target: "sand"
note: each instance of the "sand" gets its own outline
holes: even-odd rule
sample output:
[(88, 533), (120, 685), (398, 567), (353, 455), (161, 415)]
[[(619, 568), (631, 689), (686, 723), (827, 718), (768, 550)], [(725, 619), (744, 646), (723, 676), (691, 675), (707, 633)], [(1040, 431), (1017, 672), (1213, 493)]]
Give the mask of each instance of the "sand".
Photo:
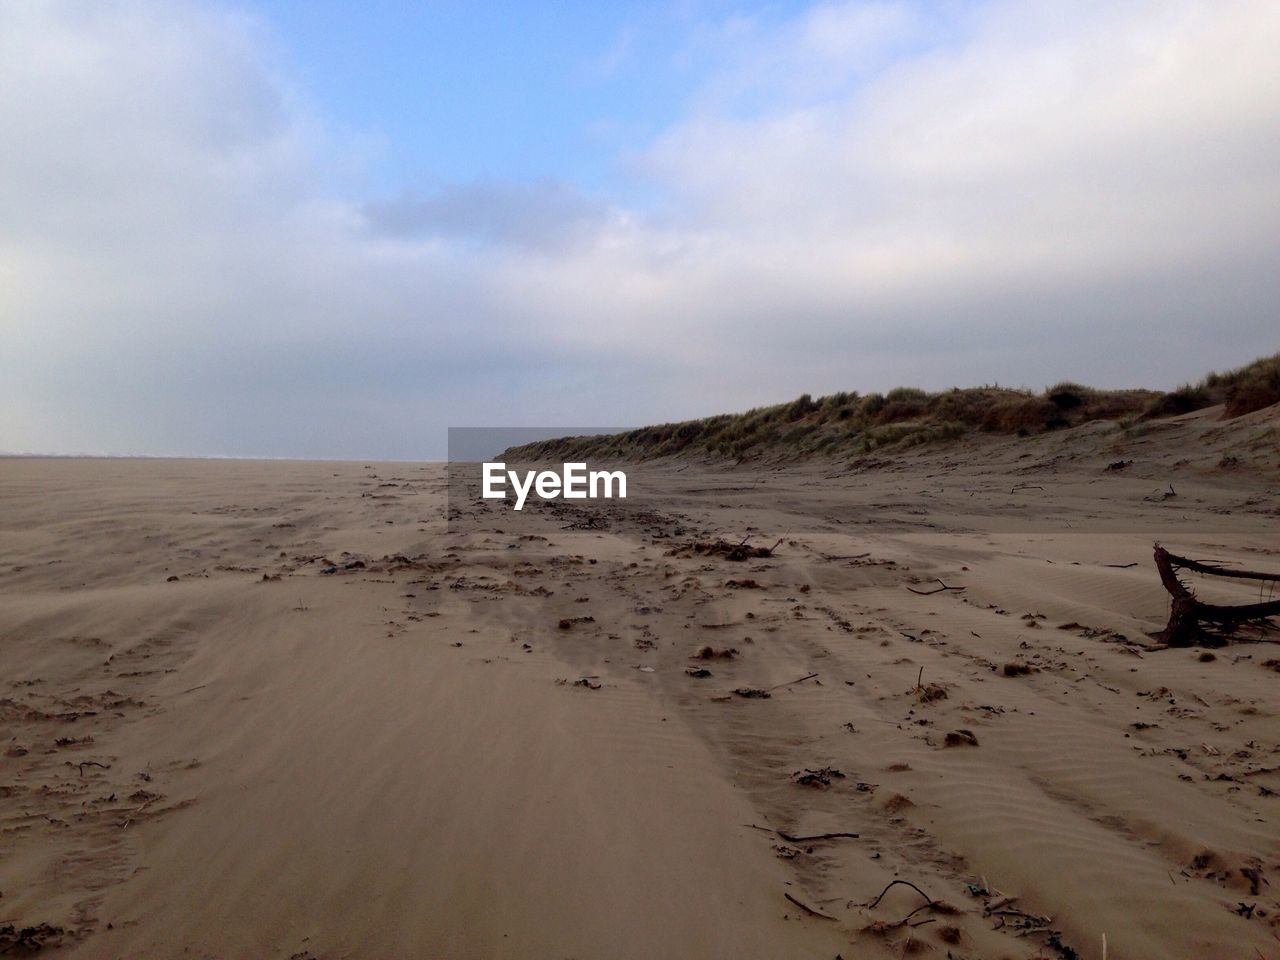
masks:
[[(0, 459), (0, 926), (33, 927), (24, 944), (64, 957), (314, 958), (1102, 957), (1119, 958), (1280, 957), (1280, 677), (1277, 646), (1246, 642), (1211, 651), (1155, 648), (1168, 605), (1150, 557), (1156, 538), (1188, 555), (1280, 570), (1277, 413), (1264, 411), (1223, 426), (1211, 411), (1126, 434), (1104, 424), (1034, 439), (970, 440), (845, 469), (831, 464), (761, 468), (665, 463), (632, 471), (646, 508), (611, 511), (607, 530), (568, 530), (564, 510), (483, 508), (452, 532), (445, 523), (445, 478), (440, 464)], [(737, 562), (691, 551), (692, 542), (750, 537), (776, 554)], [(1214, 596), (1257, 600), (1257, 584), (1227, 584)]]

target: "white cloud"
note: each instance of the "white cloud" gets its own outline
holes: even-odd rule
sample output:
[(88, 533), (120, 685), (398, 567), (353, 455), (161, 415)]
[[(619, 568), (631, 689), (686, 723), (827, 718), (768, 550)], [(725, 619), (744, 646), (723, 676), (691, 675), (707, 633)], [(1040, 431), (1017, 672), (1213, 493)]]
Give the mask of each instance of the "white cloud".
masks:
[(1166, 384), (1276, 348), (1274, 239), (1280, 232), (1280, 83), (1280, 6), (1242, 0), (1036, 4), (991, 0), (944, 21), (916, 4), (823, 4), (784, 24), (739, 17), (697, 40), (709, 70), (686, 115), (632, 162), (664, 199), (659, 211), (636, 212), (582, 197), (563, 183), (446, 185), (431, 197), (350, 202), (345, 174), (360, 146), (335, 135), (291, 83), (268, 34), (251, 18), (194, 2), (76, 4), (41, 1), (0, 6), (0, 441), (0, 449), (396, 456), (440, 454), (446, 425), (512, 421), (616, 424), (713, 412), (824, 390), (999, 380)]

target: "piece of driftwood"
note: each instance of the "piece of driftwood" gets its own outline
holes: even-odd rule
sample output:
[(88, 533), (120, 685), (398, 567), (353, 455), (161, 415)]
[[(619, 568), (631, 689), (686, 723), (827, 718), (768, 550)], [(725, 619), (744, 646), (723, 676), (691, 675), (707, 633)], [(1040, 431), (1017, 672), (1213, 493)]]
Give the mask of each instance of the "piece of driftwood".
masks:
[(936, 582), (940, 584), (940, 587), (929, 590), (917, 590), (909, 586), (905, 587), (911, 592), (918, 595), (928, 596), (947, 591), (964, 591), (966, 588), (962, 586), (951, 586), (947, 585), (940, 578), (935, 578)]
[(801, 909), (806, 913), (817, 918), (828, 920), (836, 920), (837, 918), (821, 912), (810, 907), (793, 896), (788, 892), (784, 892), (784, 897), (790, 902)]
[(846, 838), (859, 838), (860, 834), (851, 832), (839, 832), (802, 836), (793, 835), (777, 829), (775, 833), (782, 839), (792, 843), (801, 843)]
[(1235, 569), (1193, 560), (1172, 554), (1156, 543), (1154, 550), (1154, 560), (1163, 585), (1171, 597), (1170, 618), (1159, 639), (1170, 646), (1183, 647), (1204, 644), (1221, 645), (1242, 626), (1249, 624), (1266, 625), (1269, 617), (1280, 616), (1280, 600), (1240, 605), (1223, 605), (1204, 603), (1178, 576), (1178, 570), (1187, 570), (1211, 576), (1276, 583), (1280, 581), (1280, 574)]

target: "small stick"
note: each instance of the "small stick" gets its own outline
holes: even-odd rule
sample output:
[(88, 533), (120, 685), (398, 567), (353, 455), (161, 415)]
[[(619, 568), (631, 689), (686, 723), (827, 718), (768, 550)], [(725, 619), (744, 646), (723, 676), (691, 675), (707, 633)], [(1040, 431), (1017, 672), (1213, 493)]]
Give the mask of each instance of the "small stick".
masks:
[(788, 892), (783, 892), (786, 899), (803, 910), (810, 915), (822, 919), (835, 921), (835, 917), (822, 913), (808, 906), (794, 897)]
[(845, 838), (859, 838), (860, 834), (851, 832), (843, 832), (825, 833), (816, 835), (802, 836), (796, 836), (777, 829), (775, 832), (780, 838), (792, 843), (800, 843), (832, 839)]
[(985, 911), (984, 916), (1008, 917), (1016, 917), (1034, 921), (1038, 923), (1046, 924), (1052, 922), (1052, 918), (1040, 915), (1033, 914), (1010, 907), (1006, 907), (999, 910), (986, 912)]
[(934, 903), (930, 902), (919, 906), (906, 915), (902, 920), (898, 922), (897, 926), (908, 925), (908, 922), (914, 915), (922, 910), (928, 909), (932, 907)]
[(794, 680), (778, 684), (767, 689), (771, 691), (787, 686), (796, 684), (819, 676), (818, 672), (814, 672)]
[(892, 887), (899, 884), (908, 886), (925, 898), (929, 905), (932, 905), (935, 901), (913, 883), (909, 881), (901, 879), (895, 879), (888, 884), (868, 907), (868, 909), (874, 909)]
[(135, 816), (140, 813), (149, 805), (153, 802), (154, 798), (145, 801), (136, 809), (130, 813), (128, 817), (120, 824), (121, 829), (127, 828), (127, 827)]
[(966, 588), (962, 586), (948, 586), (940, 578), (935, 578), (941, 587), (926, 591), (917, 590), (907, 585), (907, 590), (918, 595), (928, 596), (947, 591), (964, 591)]

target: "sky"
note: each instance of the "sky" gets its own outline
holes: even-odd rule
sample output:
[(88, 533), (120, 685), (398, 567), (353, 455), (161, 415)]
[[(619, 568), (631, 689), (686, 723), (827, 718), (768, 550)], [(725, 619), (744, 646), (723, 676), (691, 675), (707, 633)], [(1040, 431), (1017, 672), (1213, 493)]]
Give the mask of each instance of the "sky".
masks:
[(809, 394), (994, 383), (1038, 389), (1057, 381), (1165, 388), (1280, 350), (1280, 70), (1280, 5), (1270, 0), (994, 0), (919, 2), (406, 3), (262, 0), (0, 0), (0, 452), (413, 459), (443, 458), (448, 427), (646, 424), (734, 411)]

